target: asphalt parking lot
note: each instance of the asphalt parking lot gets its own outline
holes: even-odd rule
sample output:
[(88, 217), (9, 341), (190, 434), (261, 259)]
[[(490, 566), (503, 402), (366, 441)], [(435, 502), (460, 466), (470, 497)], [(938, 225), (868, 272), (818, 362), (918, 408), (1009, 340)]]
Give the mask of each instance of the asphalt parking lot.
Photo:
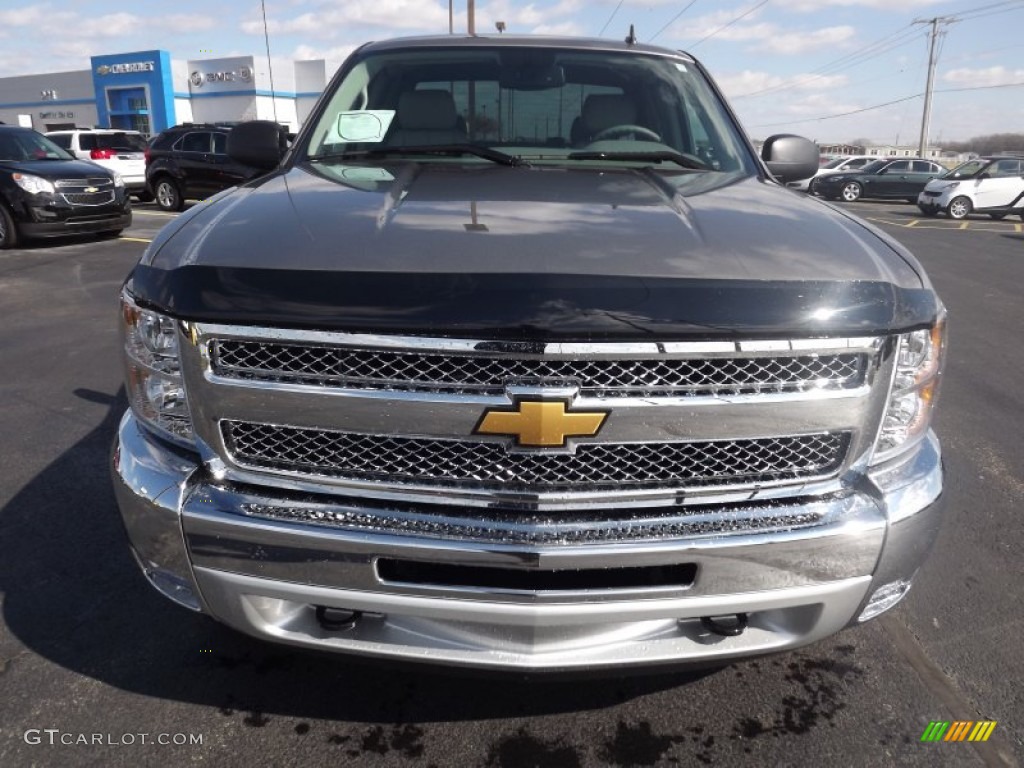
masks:
[[(0, 766), (270, 765), (445, 766), (637, 766), (674, 765), (1011, 766), (1024, 754), (1024, 664), (1019, 633), (1024, 627), (1018, 590), (1024, 575), (1024, 448), (1024, 364), (1019, 333), (1024, 317), (1024, 235), (1020, 219), (925, 220), (913, 205), (862, 202), (845, 206), (907, 245), (922, 260), (949, 309), (951, 344), (938, 425), (947, 463), (947, 517), (936, 550), (904, 603), (886, 617), (798, 652), (708, 670), (636, 675), (619, 679), (558, 679), (487, 675), (372, 663), (266, 645), (175, 607), (146, 586), (127, 549), (107, 472), (108, 450), (124, 404), (115, 318), (118, 286), (150, 240), (171, 215), (137, 205), (134, 225), (118, 240), (73, 239), (0, 253), (0, 689)], [(920, 743), (922, 732), (931, 720), (996, 720), (999, 725), (986, 743)]]

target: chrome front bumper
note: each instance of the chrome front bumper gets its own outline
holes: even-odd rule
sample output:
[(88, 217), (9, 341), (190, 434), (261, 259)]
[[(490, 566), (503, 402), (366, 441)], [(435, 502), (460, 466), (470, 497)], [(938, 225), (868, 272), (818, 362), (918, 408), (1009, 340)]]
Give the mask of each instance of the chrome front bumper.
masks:
[[(122, 420), (114, 449), (113, 474), (118, 501), (133, 550), (150, 583), (169, 598), (258, 637), (301, 646), (457, 665), (521, 669), (564, 669), (719, 660), (794, 648), (823, 638), (855, 622), (878, 587), (912, 578), (934, 542), (941, 514), (942, 467), (937, 439), (931, 433), (912, 458), (868, 476), (840, 495), (781, 506), (783, 513), (821, 516), (819, 524), (801, 529), (580, 544), (516, 544), (374, 531), (373, 526), (330, 527), (255, 517), (247, 512), (257, 506), (286, 506), (308, 502), (264, 488), (238, 488), (221, 484), (187, 454), (176, 452), (150, 436), (129, 413)], [(383, 579), (377, 565), (383, 559), (538, 572), (687, 564), (697, 567), (692, 584), (642, 588), (536, 591), (397, 582)], [(700, 618), (747, 613), (750, 625), (740, 636), (724, 637), (705, 630)], [(328, 630), (316, 620), (317, 605), (362, 612), (362, 618), (350, 629)]]

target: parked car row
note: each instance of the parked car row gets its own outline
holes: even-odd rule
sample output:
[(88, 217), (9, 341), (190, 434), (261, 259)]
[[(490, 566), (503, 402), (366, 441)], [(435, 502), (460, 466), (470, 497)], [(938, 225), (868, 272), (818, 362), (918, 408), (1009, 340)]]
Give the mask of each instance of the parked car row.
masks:
[(943, 213), (953, 219), (962, 219), (972, 213), (984, 213), (997, 220), (1016, 213), (1024, 220), (1024, 156), (991, 156), (975, 158), (948, 171), (937, 163), (919, 158), (873, 159), (864, 155), (834, 160), (822, 167), (815, 176), (805, 182), (791, 183), (787, 186), (832, 200), (841, 199), (847, 203), (863, 199), (904, 199), (918, 206), (927, 217)]

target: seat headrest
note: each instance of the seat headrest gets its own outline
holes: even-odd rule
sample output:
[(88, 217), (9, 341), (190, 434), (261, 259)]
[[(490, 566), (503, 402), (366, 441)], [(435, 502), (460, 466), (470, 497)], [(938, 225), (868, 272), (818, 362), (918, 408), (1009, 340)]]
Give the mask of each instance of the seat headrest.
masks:
[(401, 127), (406, 130), (432, 130), (451, 129), (455, 127), (457, 114), (453, 97), (447, 90), (419, 90), (400, 93), (398, 108), (398, 120)]
[(587, 97), (584, 103), (581, 116), (584, 123), (593, 135), (613, 126), (635, 124), (637, 120), (637, 112), (635, 104), (627, 96), (611, 94), (592, 94)]

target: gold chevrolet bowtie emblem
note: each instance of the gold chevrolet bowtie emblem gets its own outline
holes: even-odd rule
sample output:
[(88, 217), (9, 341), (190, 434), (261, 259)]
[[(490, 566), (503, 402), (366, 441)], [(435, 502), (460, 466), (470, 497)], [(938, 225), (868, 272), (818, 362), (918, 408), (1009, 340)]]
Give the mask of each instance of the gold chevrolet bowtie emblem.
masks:
[(88, 186), (90, 187), (85, 187), (84, 191), (87, 193), (92, 193), (97, 192), (99, 191), (97, 187)]
[(568, 412), (564, 401), (521, 400), (516, 402), (513, 410), (489, 409), (484, 414), (473, 432), (480, 434), (515, 436), (517, 446), (532, 447), (565, 447), (567, 437), (595, 436), (607, 418), (607, 411)]

